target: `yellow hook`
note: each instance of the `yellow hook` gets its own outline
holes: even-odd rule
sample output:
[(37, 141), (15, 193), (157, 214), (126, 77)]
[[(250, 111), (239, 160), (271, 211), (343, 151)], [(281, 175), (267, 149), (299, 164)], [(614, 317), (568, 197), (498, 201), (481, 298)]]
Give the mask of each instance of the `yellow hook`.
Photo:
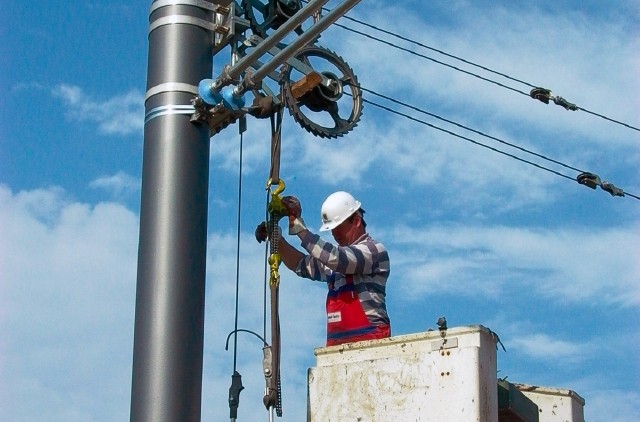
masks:
[[(287, 211), (282, 202), (280, 195), (285, 189), (285, 183), (281, 178), (278, 183), (278, 187), (271, 193), (271, 200), (268, 206), (269, 213), (277, 218), (277, 220), (287, 215)], [(270, 178), (267, 183), (267, 190), (269, 190), (272, 184), (272, 179)]]

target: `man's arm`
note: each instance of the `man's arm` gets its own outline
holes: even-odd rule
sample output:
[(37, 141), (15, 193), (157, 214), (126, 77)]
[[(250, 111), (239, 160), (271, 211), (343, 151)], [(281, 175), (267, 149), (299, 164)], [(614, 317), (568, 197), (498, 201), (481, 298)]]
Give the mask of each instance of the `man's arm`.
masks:
[(301, 252), (288, 243), (280, 233), (278, 230), (279, 236), (279, 242), (278, 246), (280, 255), (286, 267), (292, 271), (294, 271), (297, 269), (298, 265), (305, 255)]

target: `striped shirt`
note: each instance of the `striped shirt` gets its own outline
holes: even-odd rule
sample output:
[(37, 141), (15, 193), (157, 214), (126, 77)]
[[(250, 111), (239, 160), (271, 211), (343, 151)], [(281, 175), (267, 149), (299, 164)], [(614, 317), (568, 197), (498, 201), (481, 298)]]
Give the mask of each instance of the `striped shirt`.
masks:
[(346, 284), (345, 275), (352, 275), (354, 285), (363, 309), (371, 324), (375, 325), (390, 324), (385, 302), (386, 283), (390, 272), (390, 266), (388, 254), (384, 246), (374, 240), (366, 233), (351, 245), (342, 247), (333, 245), (322, 240), (319, 235), (308, 232), (301, 241), (302, 246), (309, 253), (299, 263), (296, 269), (296, 275), (309, 279), (328, 283), (329, 288), (338, 289)]

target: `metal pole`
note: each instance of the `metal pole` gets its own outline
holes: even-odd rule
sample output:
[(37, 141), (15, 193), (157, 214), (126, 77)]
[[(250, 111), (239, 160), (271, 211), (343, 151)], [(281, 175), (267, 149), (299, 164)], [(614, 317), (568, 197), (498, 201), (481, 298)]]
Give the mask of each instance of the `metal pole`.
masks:
[(201, 412), (208, 194), (210, 135), (207, 125), (196, 125), (190, 122), (189, 100), (198, 92), (196, 86), (201, 79), (210, 77), (212, 69), (213, 32), (209, 23), (214, 21), (209, 2), (189, 0), (163, 1), (153, 1), (150, 13), (149, 48), (145, 118), (136, 304), (130, 420), (134, 422), (200, 422)]

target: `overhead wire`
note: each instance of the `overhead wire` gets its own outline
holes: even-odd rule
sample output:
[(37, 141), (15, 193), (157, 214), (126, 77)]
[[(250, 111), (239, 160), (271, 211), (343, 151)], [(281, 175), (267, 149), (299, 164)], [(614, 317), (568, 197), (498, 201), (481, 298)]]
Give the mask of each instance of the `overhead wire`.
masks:
[[(465, 59), (419, 42), (346, 15), (345, 14), (342, 18), (361, 25), (384, 34), (443, 55), (466, 64), (483, 70), (535, 89), (538, 86), (522, 80)], [(503, 88), (535, 99), (532, 94), (512, 87), (499, 82), (436, 59), (366, 33), (335, 22), (334, 25), (348, 31), (419, 57), (433, 62)], [(636, 131), (640, 131), (640, 128), (607, 116), (603, 114), (592, 111), (580, 106), (574, 105), (576, 107), (571, 110), (579, 110), (589, 114)]]
[(432, 124), (425, 121), (383, 105), (363, 98), (363, 102), (374, 106), (391, 113), (408, 119), (453, 136), (498, 153), (525, 163), (567, 179), (574, 181), (576, 180), (572, 177), (567, 175), (525, 159), (486, 144), (477, 141), (465, 136), (444, 128)]
[[(469, 71), (460, 68), (371, 35), (335, 22), (333, 25), (375, 41), (450, 68), (501, 87), (541, 101), (548, 104), (550, 100), (568, 110), (581, 110), (593, 115), (634, 130), (640, 131), (640, 129), (628, 124), (588, 110), (571, 103), (561, 97), (552, 95), (550, 90), (537, 87), (533, 84), (497, 71), (408, 38), (343, 14), (342, 18), (359, 24), (371, 29), (435, 52), (510, 80), (533, 88), (529, 94), (525, 92)], [(387, 100), (462, 128), (561, 166), (581, 173), (576, 179), (548, 168), (455, 133), (428, 123), (392, 109), (365, 99), (363, 101), (392, 113), (400, 115), (433, 128), (461, 138), (478, 145), (566, 178), (591, 187), (599, 186), (614, 196), (628, 196), (639, 199), (636, 195), (625, 192), (608, 182), (601, 182), (599, 177), (593, 173), (584, 172), (577, 168), (484, 133), (436, 115), (360, 86), (361, 90), (383, 98)], [(323, 11), (331, 11), (328, 9), (323, 7)], [(539, 96), (541, 91), (544, 96)], [(307, 0), (301, 0), (307, 4)]]
[[(344, 14), (343, 18), (362, 25), (374, 30), (446, 56), (518, 83), (534, 88), (531, 94), (449, 64), (363, 32), (335, 22), (333, 25), (375, 41), (425, 59), (504, 88), (530, 97), (539, 99), (533, 95), (534, 90), (540, 90), (535, 85), (470, 61), (408, 38), (351, 17)], [(361, 90), (385, 99), (389, 101), (472, 132), (566, 168), (581, 173), (577, 179), (579, 183), (590, 185), (595, 184), (615, 196), (629, 196), (636, 199), (640, 199), (638, 196), (621, 190), (607, 182), (602, 183), (597, 176), (597, 182), (588, 184), (581, 181), (581, 177), (592, 174), (522, 147), (463, 125), (366, 88), (360, 86)], [(521, 158), (514, 155), (439, 127), (364, 98), (363, 101), (382, 109), (458, 137), (498, 153), (502, 154), (565, 178), (576, 181), (576, 179), (546, 167)], [(640, 131), (640, 129), (623, 122), (610, 118), (606, 116), (569, 103), (561, 97), (551, 97), (555, 103), (563, 106), (568, 110), (580, 110), (631, 129)]]
[(399, 46), (396, 44), (378, 38), (363, 32), (350, 28), (338, 23), (334, 23), (333, 25), (365, 37), (378, 42), (392, 47), (416, 56), (433, 62), (474, 77), (501, 87), (526, 96), (529, 97), (529, 93), (522, 91), (474, 73), (465, 70), (414, 51), (404, 47)]
[[(346, 15), (344, 15), (343, 18), (377, 31), (394, 37), (421, 47), (438, 53), (447, 57), (460, 61), (464, 63), (491, 73), (501, 76), (505, 78), (528, 86), (532, 88), (536, 86), (530, 83), (513, 77), (504, 73), (499, 72), (457, 56), (408, 38), (365, 22)], [(340, 25), (336, 25), (346, 30), (356, 32), (353, 29)]]
[(574, 171), (583, 172), (583, 170), (564, 163), (517, 145), (488, 134), (453, 121), (414, 106), (364, 87), (360, 86), (361, 90), (369, 93), (394, 103), (432, 117), (445, 122), (485, 137), (527, 153)]
[[(540, 169), (575, 182), (576, 178), (542, 165), (478, 141), (468, 137), (425, 121), (376, 102), (363, 98), (363, 102), (371, 105), (391, 113), (456, 137), (468, 142)], [(517, 149), (542, 159), (572, 170), (585, 174), (585, 172), (575, 167), (550, 158), (543, 155), (498, 138), (470, 128), (442, 117), (386, 96), (362, 87), (359, 88), (364, 91), (403, 106), (446, 122)], [(640, 196), (624, 191), (624, 194), (618, 196), (628, 196), (640, 201)], [(610, 184), (606, 182), (603, 183), (599, 182), (595, 184), (608, 191), (605, 187)]]

